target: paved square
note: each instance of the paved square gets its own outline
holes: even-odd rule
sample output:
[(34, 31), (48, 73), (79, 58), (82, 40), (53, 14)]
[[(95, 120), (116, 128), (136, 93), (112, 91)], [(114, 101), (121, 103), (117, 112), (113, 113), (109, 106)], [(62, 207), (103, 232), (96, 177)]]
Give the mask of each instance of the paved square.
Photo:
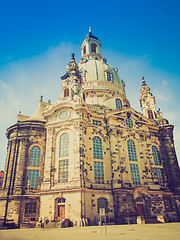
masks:
[(101, 232), (101, 227), (97, 226), (82, 227), (82, 228), (78, 227), (68, 228), (62, 228), (30, 229), (22, 229), (4, 230), (0, 230), (0, 240), (61, 240), (101, 240), (99, 239), (108, 240), (180, 240), (180, 223), (168, 223), (166, 224), (157, 224), (135, 225), (121, 225), (107, 226), (107, 234), (105, 234), (105, 229), (106, 228), (102, 227), (102, 235)]

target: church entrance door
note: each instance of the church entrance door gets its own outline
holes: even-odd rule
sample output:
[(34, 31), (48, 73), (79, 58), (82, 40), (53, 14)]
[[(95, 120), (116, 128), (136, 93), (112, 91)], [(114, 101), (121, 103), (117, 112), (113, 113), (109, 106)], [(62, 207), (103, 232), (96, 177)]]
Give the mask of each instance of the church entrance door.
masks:
[(60, 221), (64, 219), (65, 217), (65, 205), (58, 205), (58, 221)]
[(144, 205), (142, 204), (138, 204), (136, 205), (137, 211), (137, 216), (144, 216), (145, 215), (144, 212)]

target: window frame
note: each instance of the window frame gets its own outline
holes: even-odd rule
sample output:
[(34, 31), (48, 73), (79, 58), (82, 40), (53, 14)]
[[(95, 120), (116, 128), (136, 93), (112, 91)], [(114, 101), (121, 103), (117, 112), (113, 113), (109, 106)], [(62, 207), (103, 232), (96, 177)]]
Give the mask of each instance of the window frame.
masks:
[(154, 119), (153, 112), (151, 109), (148, 109), (147, 114), (148, 114), (148, 118), (152, 120)]
[(93, 125), (100, 126), (102, 125), (102, 122), (94, 119), (93, 118), (92, 123)]
[(132, 117), (128, 117), (125, 119), (125, 123), (128, 128), (131, 129), (134, 127), (134, 124), (131, 118)]
[(97, 212), (100, 213), (99, 209), (102, 208), (106, 209), (105, 210), (105, 213), (108, 213), (109, 212), (108, 207), (108, 199), (104, 197), (99, 197), (97, 200)]
[(122, 106), (122, 102), (120, 98), (116, 98), (115, 100), (116, 108), (117, 110), (121, 110), (123, 107)]
[(69, 169), (70, 159), (70, 141), (71, 141), (69, 132), (68, 131), (64, 131), (60, 133), (58, 137), (59, 139), (57, 147), (57, 167), (57, 182), (60, 183), (67, 183), (69, 180), (69, 173), (70, 167)]
[[(26, 202), (24, 208), (24, 217), (27, 218), (32, 217), (30, 218), (35, 218), (36, 217), (37, 207), (37, 202), (33, 201), (31, 202)], [(31, 208), (29, 208), (29, 206), (26, 208), (27, 205), (31, 205)], [(33, 209), (33, 203), (35, 207)], [(30, 211), (31, 210), (33, 211)]]
[(86, 45), (84, 45), (83, 50), (83, 55), (86, 54)]
[(37, 145), (35, 145), (31, 147), (29, 154), (29, 166), (34, 167), (38, 167), (40, 166), (41, 154), (41, 148)]
[(103, 162), (94, 161), (94, 180), (96, 184), (104, 184), (104, 166)]
[[(32, 191), (37, 191), (39, 187), (40, 183), (41, 164), (41, 158), (42, 150), (41, 146), (37, 144), (34, 144), (29, 147), (28, 161), (27, 172), (26, 174), (27, 178), (27, 189)], [(37, 166), (33, 166), (33, 161), (30, 160), (31, 156), (34, 156), (34, 154), (32, 154), (32, 150), (36, 148), (34, 147), (38, 148), (38, 154), (40, 157)]]
[(64, 97), (69, 97), (69, 88), (65, 88), (64, 91)]
[(96, 53), (97, 53), (97, 44), (93, 43), (91, 43), (91, 52)]
[[(59, 183), (63, 183), (68, 182), (69, 178), (69, 159), (61, 159), (59, 160), (58, 173), (58, 181)], [(60, 164), (63, 164), (64, 162), (63, 168), (61, 168), (62, 165)]]
[(161, 161), (158, 148), (154, 145), (152, 145), (152, 153), (154, 161), (154, 165), (159, 166), (161, 166)]
[(134, 141), (132, 139), (128, 139), (127, 143), (128, 153), (129, 161), (137, 162), (137, 158), (136, 147)]
[(113, 73), (110, 71), (106, 71), (106, 78), (108, 82), (113, 82)]
[[(68, 157), (69, 155), (69, 142), (70, 138), (69, 137), (69, 133), (65, 132), (66, 133), (61, 134), (59, 140), (59, 157)], [(62, 142), (65, 140), (65, 143)], [(66, 139), (63, 139), (64, 138)]]
[(93, 158), (98, 159), (103, 159), (103, 155), (102, 142), (101, 138), (98, 136), (94, 136), (93, 140), (92, 138), (93, 142)]
[(139, 167), (137, 163), (130, 163), (130, 169), (131, 175), (131, 179), (133, 182), (133, 184), (139, 185), (140, 184), (140, 180)]

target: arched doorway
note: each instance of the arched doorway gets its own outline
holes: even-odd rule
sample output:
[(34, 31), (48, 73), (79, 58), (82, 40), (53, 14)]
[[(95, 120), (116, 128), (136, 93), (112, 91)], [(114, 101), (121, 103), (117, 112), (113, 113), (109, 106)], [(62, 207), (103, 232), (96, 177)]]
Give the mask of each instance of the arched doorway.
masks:
[(136, 211), (137, 217), (143, 217), (144, 219), (149, 218), (151, 217), (150, 202), (150, 197), (147, 195), (149, 195), (147, 190), (143, 188), (137, 188), (134, 192), (134, 198), (136, 205)]
[(66, 199), (62, 197), (61, 198), (57, 198), (56, 201), (56, 221), (62, 221), (65, 217), (65, 203)]

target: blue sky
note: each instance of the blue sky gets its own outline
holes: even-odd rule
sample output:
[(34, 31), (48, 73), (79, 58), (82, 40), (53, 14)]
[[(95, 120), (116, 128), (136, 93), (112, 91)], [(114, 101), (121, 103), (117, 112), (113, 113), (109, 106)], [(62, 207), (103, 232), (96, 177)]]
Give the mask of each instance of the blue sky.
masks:
[(43, 94), (46, 102), (49, 98), (54, 102), (60, 94), (61, 89), (60, 84), (60, 77), (64, 74), (72, 52), (76, 53), (76, 61), (78, 62), (80, 58), (80, 46), (86, 35), (90, 25), (92, 28), (92, 33), (97, 36), (102, 42), (102, 55), (108, 59), (108, 63), (114, 67), (118, 67), (120, 77), (125, 81), (127, 94), (132, 106), (138, 111), (140, 111), (139, 103), (141, 82), (142, 74), (156, 98), (157, 106), (161, 108), (165, 118), (169, 119), (170, 123), (175, 125), (175, 140), (177, 152), (180, 159), (180, 151), (178, 147), (180, 144), (180, 110), (179, 106), (180, 98), (180, 68), (179, 64), (180, 48), (180, 1), (170, 0), (155, 0), (93, 1), (79, 1), (35, 0), (17, 1), (0, 0), (0, 112), (1, 116), (0, 121), (0, 170), (4, 168), (7, 141), (5, 135), (5, 129), (16, 122), (16, 114), (20, 111), (24, 114), (32, 114), (36, 108), (41, 94)]

